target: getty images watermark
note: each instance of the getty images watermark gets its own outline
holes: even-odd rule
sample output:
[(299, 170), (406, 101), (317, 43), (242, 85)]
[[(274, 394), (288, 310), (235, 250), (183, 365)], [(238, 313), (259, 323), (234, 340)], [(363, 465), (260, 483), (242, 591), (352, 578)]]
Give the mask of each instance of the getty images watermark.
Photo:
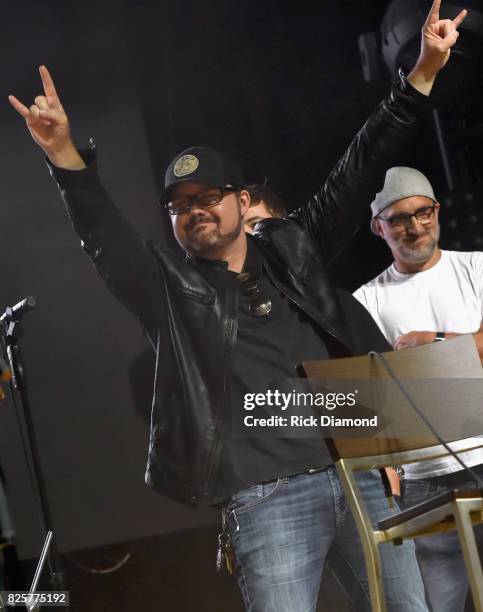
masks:
[(245, 393), (244, 398), (244, 410), (250, 413), (258, 408), (257, 414), (244, 414), (243, 419), (243, 426), (251, 428), (263, 428), (284, 427), (288, 428), (327, 427), (378, 427), (378, 415), (374, 413), (371, 417), (351, 416), (337, 416), (333, 414), (324, 414), (339, 409), (350, 409), (357, 405), (358, 389), (348, 392), (301, 392), (294, 390), (287, 392), (276, 390), (270, 390), (260, 393)]
[[(434, 436), (435, 429), (440, 439), (447, 441), (458, 440), (482, 434), (482, 424), (481, 407), (483, 399), (483, 378), (463, 379), (449, 379), (405, 378), (396, 382), (390, 378), (374, 377), (365, 378), (283, 379), (274, 380), (268, 389), (253, 389), (243, 395), (242, 406), (233, 401), (232, 410), (232, 435), (236, 437), (322, 437), (328, 438), (341, 437), (424, 438)], [(447, 407), (443, 415), (441, 409), (442, 405)]]

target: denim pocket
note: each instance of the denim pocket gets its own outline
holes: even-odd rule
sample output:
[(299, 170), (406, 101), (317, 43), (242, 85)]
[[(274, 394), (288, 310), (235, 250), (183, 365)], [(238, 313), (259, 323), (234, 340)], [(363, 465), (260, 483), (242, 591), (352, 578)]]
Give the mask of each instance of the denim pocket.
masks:
[(275, 496), (284, 486), (288, 484), (289, 478), (278, 478), (278, 479), (249, 487), (238, 492), (232, 496), (226, 505), (226, 511), (230, 512), (234, 511), (238, 514), (250, 509)]

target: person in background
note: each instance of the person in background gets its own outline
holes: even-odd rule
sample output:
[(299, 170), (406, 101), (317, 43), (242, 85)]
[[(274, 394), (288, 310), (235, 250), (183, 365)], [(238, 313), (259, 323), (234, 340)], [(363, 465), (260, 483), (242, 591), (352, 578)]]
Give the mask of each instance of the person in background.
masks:
[(285, 205), (279, 196), (269, 187), (265, 184), (258, 184), (250, 185), (246, 188), (250, 195), (250, 206), (245, 215), (244, 219), (245, 231), (251, 234), (254, 230), (256, 224), (262, 220), (268, 218), (282, 218), (287, 215), (287, 211)]
[[(378, 276), (358, 289), (354, 295), (370, 313), (388, 340), (396, 350), (438, 342), (463, 334), (473, 334), (480, 356), (483, 360), (483, 253), (447, 251), (439, 248), (440, 226), (439, 221), (440, 207), (431, 184), (427, 178), (416, 169), (405, 167), (394, 167), (387, 172), (384, 186), (371, 205), (372, 213), (371, 230), (386, 242), (392, 253), (394, 262)], [(457, 531), (415, 539), (417, 555), (430, 603), (434, 612), (458, 612), (463, 610), (468, 591), (468, 580)], [(403, 466), (401, 506), (405, 508), (425, 501), (449, 488), (466, 488), (474, 484), (468, 474), (454, 458), (443, 458)], [(462, 460), (483, 479), (483, 448), (459, 454)], [(483, 551), (483, 525), (475, 528), (481, 555)]]

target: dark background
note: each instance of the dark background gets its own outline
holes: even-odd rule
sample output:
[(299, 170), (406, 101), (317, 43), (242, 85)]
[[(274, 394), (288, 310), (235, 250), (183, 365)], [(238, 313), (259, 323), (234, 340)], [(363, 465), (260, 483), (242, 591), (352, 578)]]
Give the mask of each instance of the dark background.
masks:
[[(92, 136), (97, 140), (102, 177), (110, 193), (143, 235), (172, 240), (164, 213), (156, 205), (165, 166), (182, 148), (203, 143), (221, 147), (240, 159), (251, 181), (265, 176), (291, 209), (303, 203), (319, 186), (373, 108), (389, 89), (390, 74), (368, 84), (363, 79), (357, 43), (358, 34), (378, 29), (389, 3), (383, 0), (298, 2), (286, 1), (113, 2), (25, 1), (1, 7), (0, 143), (0, 227), (2, 274), (0, 310), (29, 294), (36, 297), (39, 307), (25, 318), (23, 344), (35, 421), (59, 546), (66, 552), (216, 524), (219, 516), (213, 511), (194, 512), (150, 491), (143, 483), (148, 431), (139, 413), (146, 413), (146, 406), (136, 406), (129, 384), (128, 366), (147, 346), (136, 324), (108, 293), (81, 250), (38, 150), (6, 98), (12, 92), (28, 105), (42, 91), (37, 66), (44, 62), (51, 70), (80, 147)], [(455, 52), (451, 69), (440, 77), (438, 99), (451, 149), (458, 161), (456, 192), (449, 194), (430, 118), (423, 123), (411, 149), (401, 153), (400, 163), (414, 165), (428, 174), (443, 200), (443, 246), (462, 249), (482, 249), (481, 199), (482, 181), (481, 137), (483, 88), (461, 53)], [(6, 472), (11, 509), (17, 527), (19, 552), (24, 558), (37, 555), (42, 539), (13, 405), (9, 399), (0, 406), (0, 460)], [(332, 271), (336, 284), (352, 290), (375, 275), (391, 261), (385, 246), (364, 227)]]

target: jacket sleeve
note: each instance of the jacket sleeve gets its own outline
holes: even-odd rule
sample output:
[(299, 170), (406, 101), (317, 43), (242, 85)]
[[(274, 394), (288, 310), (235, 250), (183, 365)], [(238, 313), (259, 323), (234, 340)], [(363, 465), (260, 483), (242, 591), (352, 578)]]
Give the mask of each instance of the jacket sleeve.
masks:
[(418, 119), (429, 107), (428, 97), (420, 93), (408, 83), (401, 70), (388, 96), (380, 103), (357, 134), (319, 191), (311, 197), (308, 203), (291, 214), (290, 217), (303, 224), (320, 250), (325, 263), (330, 264), (349, 242), (368, 212), (369, 206), (377, 192), (382, 188), (386, 172), (393, 164), (404, 145), (408, 143), (414, 134)]
[(154, 254), (114, 204), (101, 183), (97, 171), (95, 147), (89, 150), (80, 152), (87, 166), (84, 170), (64, 170), (47, 163), (51, 174), (58, 184), (69, 217), (85, 251), (115, 297), (136, 316), (148, 333), (154, 332), (156, 320), (160, 317), (163, 304), (158, 262)]

